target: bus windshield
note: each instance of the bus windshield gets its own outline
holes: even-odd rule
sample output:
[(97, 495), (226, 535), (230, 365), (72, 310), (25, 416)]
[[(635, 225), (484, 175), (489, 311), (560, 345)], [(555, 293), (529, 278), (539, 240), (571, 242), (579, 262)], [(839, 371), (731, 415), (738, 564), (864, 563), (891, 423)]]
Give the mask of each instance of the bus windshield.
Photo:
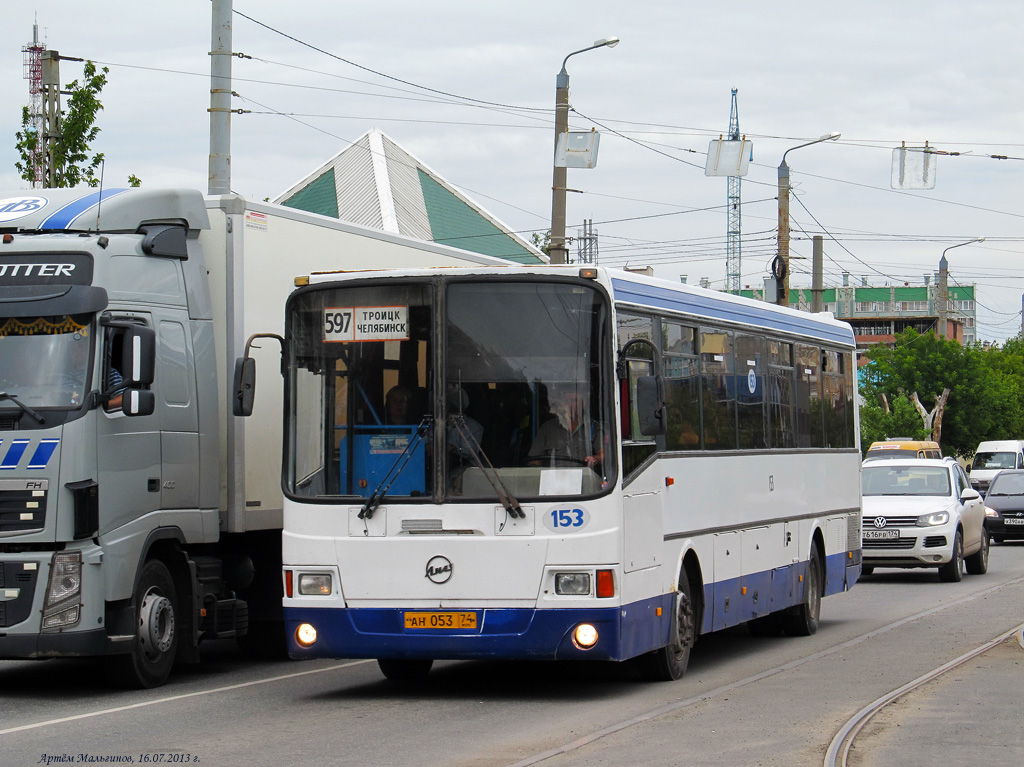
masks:
[[(91, 352), (90, 315), (0, 318), (0, 358), (4, 362), (0, 369), (0, 391), (13, 396), (20, 402), (32, 408), (77, 408), (83, 403), (87, 389), (86, 385)], [(18, 408), (12, 401), (0, 402), (0, 409)]]
[(294, 295), (288, 310), (290, 408), (287, 489), (296, 496), (317, 497), (345, 496), (490, 501), (507, 496), (520, 500), (539, 497), (595, 495), (613, 485), (617, 469), (613, 446), (611, 328), (607, 298), (590, 284), (573, 281), (451, 281), (315, 287)]

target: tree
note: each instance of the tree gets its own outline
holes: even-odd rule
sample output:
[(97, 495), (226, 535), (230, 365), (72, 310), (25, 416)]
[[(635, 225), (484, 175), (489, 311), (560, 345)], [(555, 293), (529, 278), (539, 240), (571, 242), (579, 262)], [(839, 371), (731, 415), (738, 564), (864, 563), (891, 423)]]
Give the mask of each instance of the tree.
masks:
[[(94, 124), (98, 113), (103, 108), (98, 96), (107, 82), (108, 67), (98, 71), (92, 61), (86, 61), (83, 70), (83, 77), (81, 83), (76, 79), (66, 86), (69, 96), (66, 103), (66, 110), (61, 111), (61, 134), (55, 138), (52, 149), (53, 167), (53, 178), (47, 182), (57, 187), (72, 187), (83, 183), (94, 187), (100, 183), (95, 173), (105, 158), (102, 152), (90, 156), (90, 146), (100, 132), (100, 128)], [(37, 135), (31, 126), (29, 108), (25, 106), (22, 111), (22, 129), (16, 133), (16, 146), (23, 160), (15, 164), (23, 179), (31, 182), (35, 180), (33, 160), (36, 149), (47, 149), (39, 143), (43, 138)]]
[(891, 407), (885, 407), (882, 403), (866, 400), (860, 409), (861, 440), (862, 449), (865, 453), (872, 442), (900, 437), (923, 440), (931, 437), (914, 406), (906, 395), (901, 393), (891, 400)]
[(861, 391), (866, 400), (874, 402), (881, 393), (892, 400), (902, 392), (910, 396), (916, 392), (925, 411), (933, 412), (944, 389), (949, 389), (942, 425), (942, 443), (945, 454), (970, 456), (979, 442), (988, 439), (1015, 438), (1024, 431), (1024, 344), (1007, 345), (1007, 349), (966, 346), (928, 334), (922, 335), (911, 329), (897, 335), (893, 348), (878, 346), (867, 351), (869, 361)]

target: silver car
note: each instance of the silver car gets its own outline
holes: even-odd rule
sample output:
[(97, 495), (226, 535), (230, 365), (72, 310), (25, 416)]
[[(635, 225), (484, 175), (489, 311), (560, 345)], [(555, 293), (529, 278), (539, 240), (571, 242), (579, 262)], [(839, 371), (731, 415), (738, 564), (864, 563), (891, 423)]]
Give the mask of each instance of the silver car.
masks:
[(980, 494), (972, 488), (964, 470), (951, 458), (938, 459), (897, 459), (884, 461), (866, 460), (862, 469), (863, 494), (862, 511), (863, 574), (868, 575), (877, 567), (937, 567), (940, 581), (957, 582), (961, 580), (965, 566), (968, 573), (983, 574), (988, 570), (989, 537), (985, 528), (985, 506)]

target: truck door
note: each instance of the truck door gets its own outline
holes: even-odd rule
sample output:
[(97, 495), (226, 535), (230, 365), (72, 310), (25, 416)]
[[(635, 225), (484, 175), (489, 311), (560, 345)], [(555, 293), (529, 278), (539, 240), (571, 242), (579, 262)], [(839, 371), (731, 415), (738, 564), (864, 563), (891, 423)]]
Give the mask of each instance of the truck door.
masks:
[[(160, 431), (157, 417), (127, 417), (122, 413), (117, 388), (122, 376), (119, 366), (119, 340), (124, 331), (122, 327), (106, 326), (103, 330), (100, 357), (98, 390), (111, 397), (101, 408), (97, 424), (97, 459), (99, 479), (100, 533), (107, 533), (160, 508), (161, 466)], [(151, 316), (134, 313), (129, 317), (132, 321), (151, 326)]]

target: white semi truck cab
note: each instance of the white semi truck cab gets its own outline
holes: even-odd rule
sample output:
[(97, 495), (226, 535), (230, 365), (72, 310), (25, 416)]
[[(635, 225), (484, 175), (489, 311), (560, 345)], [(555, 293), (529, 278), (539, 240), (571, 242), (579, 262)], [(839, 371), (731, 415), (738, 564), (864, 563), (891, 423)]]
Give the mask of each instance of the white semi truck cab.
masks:
[(39, 190), (3, 195), (0, 203), (0, 656), (4, 659), (107, 655), (114, 671), (135, 686), (155, 686), (164, 682), (175, 660), (196, 660), (199, 640), (245, 635), (248, 607), (240, 593), (252, 587), (258, 554), (275, 557), (280, 539), (273, 530), (262, 553), (257, 542), (222, 534), (221, 472), (224, 455), (215, 325), (209, 270), (198, 237), (211, 226), (204, 197), (194, 190)]

